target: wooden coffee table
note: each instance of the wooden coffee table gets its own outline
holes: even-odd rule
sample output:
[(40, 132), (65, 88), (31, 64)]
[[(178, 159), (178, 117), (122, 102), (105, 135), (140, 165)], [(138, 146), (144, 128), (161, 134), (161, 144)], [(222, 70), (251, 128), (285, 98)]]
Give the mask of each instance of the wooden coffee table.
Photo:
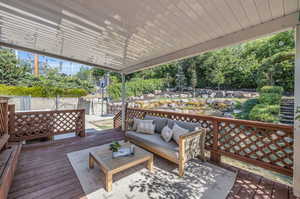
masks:
[[(134, 145), (135, 149), (135, 154), (131, 156), (122, 157), (116, 158), (112, 158), (112, 152), (108, 148), (105, 150), (94, 151), (89, 153), (89, 168), (94, 168), (94, 162), (98, 165), (105, 175), (105, 188), (108, 193), (112, 190), (112, 176), (117, 173), (147, 161), (147, 167), (152, 173), (153, 169), (153, 154), (139, 147)], [(132, 144), (126, 143), (121, 146), (129, 146)]]

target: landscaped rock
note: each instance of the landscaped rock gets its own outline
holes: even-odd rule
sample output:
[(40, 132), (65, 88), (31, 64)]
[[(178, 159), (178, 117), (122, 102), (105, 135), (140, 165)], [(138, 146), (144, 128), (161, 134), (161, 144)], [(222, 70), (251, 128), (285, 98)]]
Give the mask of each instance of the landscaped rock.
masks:
[(203, 94), (202, 97), (203, 98), (207, 99), (208, 97), (209, 99), (209, 95), (207, 94)]
[(214, 91), (213, 94), (212, 92), (209, 96), (212, 98), (215, 98), (216, 94)]
[(234, 92), (232, 91), (227, 91), (226, 93), (226, 97), (234, 97)]
[(163, 97), (168, 98), (170, 98), (170, 95), (168, 94), (164, 94)]
[(181, 102), (186, 103), (190, 102), (189, 101), (189, 99), (181, 99)]
[(186, 94), (180, 94), (180, 98), (187, 98), (190, 97)]
[(233, 118), (232, 113), (228, 112), (225, 112), (223, 115), (224, 117), (229, 118)]
[(243, 92), (237, 91), (234, 92), (234, 97), (239, 98), (243, 98), (244, 97)]
[(163, 92), (160, 90), (154, 90), (154, 94), (157, 95)]
[(236, 109), (232, 111), (234, 112), (232, 113), (238, 114), (242, 112), (241, 110), (237, 109)]
[(223, 103), (231, 106), (235, 104), (236, 104), (236, 102), (232, 100), (227, 100), (223, 101)]
[(217, 91), (215, 95), (216, 98), (222, 98), (226, 96), (226, 95), (225, 91)]
[(147, 94), (146, 97), (149, 98), (154, 98), (156, 96), (154, 94), (150, 93), (151, 94)]

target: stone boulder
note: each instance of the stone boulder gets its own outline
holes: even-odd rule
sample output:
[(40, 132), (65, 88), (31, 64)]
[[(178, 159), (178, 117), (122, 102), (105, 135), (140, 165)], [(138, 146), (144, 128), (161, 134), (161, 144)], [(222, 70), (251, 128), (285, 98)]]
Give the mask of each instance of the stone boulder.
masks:
[(160, 90), (154, 90), (154, 94), (157, 95), (161, 94), (163, 92)]
[(218, 98), (222, 98), (226, 97), (226, 95), (225, 91), (218, 91), (215, 93), (215, 97)]

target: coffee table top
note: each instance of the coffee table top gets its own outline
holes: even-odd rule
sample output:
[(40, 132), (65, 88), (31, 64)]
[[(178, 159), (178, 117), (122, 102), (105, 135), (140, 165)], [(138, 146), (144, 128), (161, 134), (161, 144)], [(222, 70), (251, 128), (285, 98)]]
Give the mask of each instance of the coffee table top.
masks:
[[(134, 144), (135, 153), (134, 155), (122, 157), (114, 158), (112, 158), (112, 152), (109, 148), (102, 150), (90, 152), (90, 156), (92, 156), (96, 162), (100, 165), (101, 169), (105, 172), (111, 172), (115, 173), (126, 168), (130, 168), (130, 165), (134, 166), (138, 162), (142, 162), (147, 160), (153, 158), (153, 154), (135, 145)], [(133, 144), (129, 143), (124, 143), (126, 144), (122, 144), (122, 146), (126, 146), (128, 147)]]

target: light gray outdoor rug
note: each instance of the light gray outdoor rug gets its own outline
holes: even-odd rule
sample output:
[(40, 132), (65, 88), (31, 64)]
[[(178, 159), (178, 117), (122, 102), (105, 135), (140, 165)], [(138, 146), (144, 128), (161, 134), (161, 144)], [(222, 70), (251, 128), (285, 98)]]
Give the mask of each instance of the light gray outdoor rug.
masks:
[(227, 170), (208, 163), (203, 163), (197, 160), (188, 161), (186, 168), (184, 177), (179, 177), (177, 167), (176, 165), (162, 158), (155, 156), (154, 164), (155, 172), (151, 173), (146, 169), (146, 164), (142, 164), (114, 175), (113, 180), (112, 192), (107, 193), (104, 187), (104, 175), (96, 164), (93, 170), (88, 168), (88, 155), (90, 151), (103, 149), (104, 147), (108, 148), (108, 145), (104, 145), (74, 152), (67, 154), (69, 159), (76, 174), (88, 199), (172, 199), (225, 199), (232, 187), (235, 181), (236, 173)]

